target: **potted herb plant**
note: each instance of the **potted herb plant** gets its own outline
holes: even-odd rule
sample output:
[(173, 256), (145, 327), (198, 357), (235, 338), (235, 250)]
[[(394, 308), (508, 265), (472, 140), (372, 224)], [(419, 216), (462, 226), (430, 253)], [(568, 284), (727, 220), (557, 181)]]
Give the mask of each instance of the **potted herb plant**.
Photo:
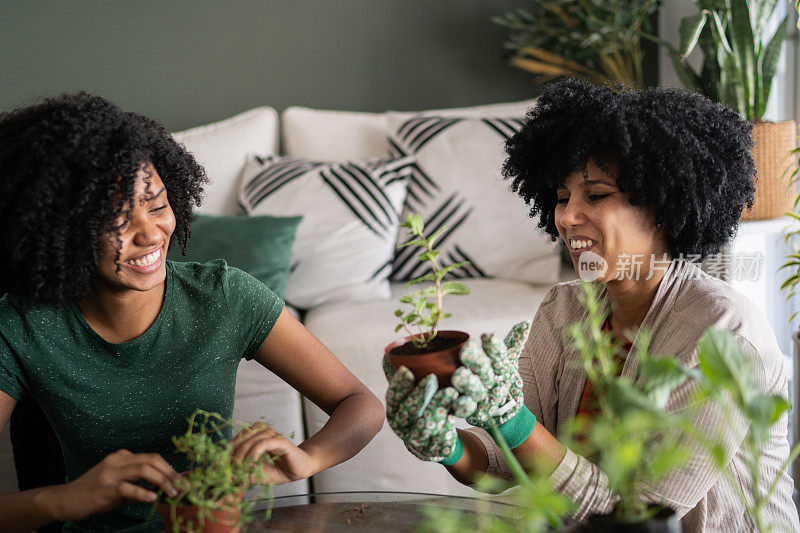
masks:
[[(186, 433), (172, 438), (177, 450), (187, 456), (191, 463), (191, 469), (182, 475), (178, 494), (174, 497), (168, 497), (161, 491), (155, 506), (162, 518), (167, 532), (180, 533), (237, 533), (240, 528), (252, 520), (254, 501), (243, 500), (244, 493), (257, 485), (259, 480), (266, 480), (266, 468), (275, 458), (265, 456), (257, 460), (249, 458), (240, 461), (232, 459), (233, 442), (225, 437), (225, 428), (232, 428), (235, 422), (215, 413), (198, 410), (191, 415)], [(266, 496), (270, 488), (264, 485), (262, 495)]]
[(513, 32), (505, 46), (512, 51), (509, 62), (514, 66), (539, 75), (538, 82), (544, 82), (563, 76), (580, 77), (599, 84), (622, 84), (629, 87), (642, 87), (644, 82), (642, 65), (644, 56), (641, 44), (641, 34), (650, 32), (650, 19), (659, 7), (660, 0), (608, 0), (601, 2), (589, 2), (582, 0), (533, 0), (532, 10), (522, 9), (491, 19), (496, 23), (510, 28)]
[[(772, 35), (767, 35), (768, 24), (778, 7), (778, 1), (756, 0), (730, 0), (723, 2), (712, 0), (694, 0), (699, 12), (681, 20), (679, 28), (680, 40), (679, 49), (650, 35), (646, 37), (657, 41), (668, 49), (675, 69), (684, 86), (732, 108), (753, 124), (754, 156), (757, 174), (755, 202), (751, 211), (743, 213), (743, 219), (752, 220), (775, 218), (790, 209), (792, 199), (783, 181), (788, 168), (788, 154), (795, 147), (796, 125), (794, 121), (774, 122), (763, 121), (786, 32), (788, 16), (784, 16)], [(698, 71), (685, 61), (698, 46), (703, 52), (703, 63)]]
[(443, 311), (443, 298), (447, 295), (466, 295), (470, 292), (467, 286), (459, 282), (443, 282), (444, 278), (449, 272), (465, 266), (468, 262), (459, 262), (439, 267), (439, 253), (434, 247), (437, 238), (449, 228), (445, 226), (427, 238), (424, 234), (424, 223), (420, 214), (409, 214), (403, 224), (416, 238), (402, 245), (422, 248), (418, 260), (430, 262), (431, 272), (408, 282), (405, 288), (426, 282), (430, 285), (400, 298), (399, 302), (411, 306), (410, 311), (396, 310), (395, 315), (401, 320), (394, 332), (405, 329), (408, 335), (387, 345), (385, 351), (389, 363), (396, 368), (406, 366), (418, 380), (432, 373), (436, 375), (440, 386), (448, 386), (451, 374), (460, 366), (459, 353), (464, 344), (469, 340), (469, 335), (461, 331), (439, 330), (439, 321), (451, 315)]

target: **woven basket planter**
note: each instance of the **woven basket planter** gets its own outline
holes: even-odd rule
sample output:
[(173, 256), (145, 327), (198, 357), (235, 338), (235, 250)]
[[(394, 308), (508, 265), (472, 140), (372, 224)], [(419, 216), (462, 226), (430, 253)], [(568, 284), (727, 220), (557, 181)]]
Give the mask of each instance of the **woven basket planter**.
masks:
[(754, 124), (753, 134), (754, 146), (752, 153), (755, 163), (757, 177), (755, 199), (752, 209), (748, 212), (745, 208), (742, 214), (742, 220), (762, 220), (776, 218), (791, 210), (794, 197), (794, 190), (789, 190), (788, 178), (794, 163), (789, 153), (796, 146), (797, 136), (797, 127), (793, 120), (783, 122), (758, 122)]

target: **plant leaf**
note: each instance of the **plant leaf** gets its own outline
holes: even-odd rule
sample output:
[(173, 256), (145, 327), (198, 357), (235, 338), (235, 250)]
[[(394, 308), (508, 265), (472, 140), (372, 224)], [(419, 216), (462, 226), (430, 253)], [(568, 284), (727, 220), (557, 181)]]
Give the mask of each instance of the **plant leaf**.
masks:
[(442, 280), (445, 275), (453, 270), (458, 269), (471, 263), (468, 260), (463, 262), (453, 263), (442, 268), (437, 272), (436, 277), (438, 280)]
[(754, 34), (757, 41), (760, 41), (764, 30), (775, 9), (777, 6), (778, 0), (758, 0), (750, 4), (753, 23)]
[(402, 226), (410, 229), (413, 234), (422, 237), (423, 235), (424, 224), (422, 219), (422, 215), (418, 213), (414, 214), (408, 214)]
[(756, 111), (755, 118), (760, 119), (765, 112), (771, 90), (771, 86), (774, 78), (777, 72), (779, 59), (786, 33), (786, 28), (789, 17), (784, 17), (767, 45), (764, 49), (763, 54), (759, 59), (760, 64), (759, 68), (762, 88), (759, 101), (756, 104)]
[(697, 44), (701, 33), (708, 19), (708, 12), (704, 10), (701, 12), (681, 19), (679, 26), (679, 37), (680, 37), (678, 50), (679, 50), (681, 61), (685, 61), (687, 57), (691, 54)]
[(527, 46), (520, 49), (519, 52), (554, 65), (559, 65), (570, 69), (574, 71), (580, 71), (589, 74), (593, 74), (592, 70), (582, 65), (575, 61), (566, 58), (562, 56), (541, 48), (531, 46)]
[(441, 253), (436, 250), (426, 250), (426, 251), (418, 255), (418, 259), (421, 261), (435, 261)]
[(756, 44), (750, 13), (750, 9), (747, 0), (728, 0), (730, 8), (728, 11), (730, 36), (732, 36), (731, 43), (734, 52), (732, 56), (735, 60), (736, 68), (744, 97), (744, 118), (755, 121), (754, 112), (754, 99), (759, 85), (756, 70), (756, 51), (760, 43)]
[(425, 240), (421, 238), (419, 238), (400, 244), (399, 248), (400, 247), (415, 246), (425, 246)]
[(405, 284), (404, 288), (407, 288), (413, 285), (421, 283), (428, 281), (432, 282), (436, 280), (435, 276), (431, 273), (432, 274), (427, 274), (420, 277), (415, 278), (411, 280)]
[(451, 294), (460, 295), (466, 295), (470, 294), (470, 290), (465, 284), (457, 282), (447, 282), (442, 285), (441, 290), (443, 295)]
[(542, 74), (554, 76), (567, 76), (576, 73), (570, 69), (518, 56), (514, 56), (508, 61), (511, 65), (535, 74)]
[(721, 18), (717, 10), (711, 10), (711, 16), (716, 30), (716, 34), (715, 36), (717, 40), (723, 47), (727, 53), (732, 54), (734, 53), (732, 48), (728, 40), (726, 32)]
[(443, 233), (449, 229), (449, 227), (448, 226), (444, 226), (437, 231), (433, 234), (427, 239), (428, 245), (431, 249), (432, 247), (433, 249), (434, 243), (441, 235)]

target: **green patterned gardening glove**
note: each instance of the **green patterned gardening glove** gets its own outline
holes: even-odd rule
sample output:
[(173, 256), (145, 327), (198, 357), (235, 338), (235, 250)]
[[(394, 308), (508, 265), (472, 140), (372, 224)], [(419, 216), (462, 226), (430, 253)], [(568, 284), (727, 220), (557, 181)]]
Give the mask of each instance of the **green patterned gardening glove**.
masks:
[(519, 372), (518, 359), (530, 330), (530, 322), (521, 322), (512, 327), (504, 341), (500, 341), (493, 335), (482, 334), (480, 344), (472, 339), (461, 349), (460, 358), (463, 366), (458, 368), (451, 378), (452, 385), (460, 394), (453, 404), (454, 413), (458, 416), (466, 418), (467, 422), (491, 432), (491, 419), (497, 426), (510, 447), (514, 448), (526, 440), (533, 430), (536, 420), (534, 415), (524, 406), (522, 389), (523, 385)]
[(455, 427), (455, 416), (451, 413), (453, 401), (458, 397), (458, 392), (451, 386), (438, 391), (438, 381), (433, 374), (427, 376), (415, 386), (413, 374), (405, 366), (395, 370), (384, 357), (383, 366), (384, 372), (389, 382), (386, 398), (387, 419), (391, 428), (403, 441), (407, 449), (421, 460), (436, 461), (446, 465), (451, 465), (458, 461), (463, 453), (463, 445)]

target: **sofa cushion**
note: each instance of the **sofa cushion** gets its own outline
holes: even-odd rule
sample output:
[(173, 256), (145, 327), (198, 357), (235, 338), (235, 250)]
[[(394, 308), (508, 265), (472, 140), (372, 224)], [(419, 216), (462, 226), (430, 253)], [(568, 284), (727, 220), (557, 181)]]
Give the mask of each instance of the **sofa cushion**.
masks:
[[(407, 293), (402, 284), (391, 283), (391, 300), (358, 303), (332, 303), (312, 309), (306, 314), (305, 325), (317, 337), (363, 382), (383, 401), (387, 387), (381, 364), (385, 345), (402, 335), (393, 333), (397, 320), (393, 311), (399, 307), (397, 299)], [(379, 490), (423, 492), (450, 494), (475, 494), (473, 490), (458, 484), (440, 465), (418, 460), (406, 450), (401, 441), (385, 424), (374, 440), (355, 457), (342, 464), (315, 475), (313, 485), (317, 492), (336, 491)], [(471, 295), (445, 298), (444, 309), (453, 315), (441, 323), (442, 329), (459, 329), (476, 336), (489, 331), (504, 336), (513, 324), (523, 320), (531, 320), (549, 288), (511, 280), (489, 279), (470, 279), (464, 281), (471, 289)], [(306, 430), (309, 435), (319, 430), (328, 419), (328, 415), (306, 400), (305, 405)], [(460, 427), (466, 427), (462, 419)]]
[[(249, 423), (262, 420), (298, 445), (305, 437), (302, 415), (301, 396), (296, 390), (256, 361), (242, 360), (239, 365), (236, 382), (236, 394), (233, 415), (234, 419)], [(275, 496), (280, 496), (309, 493), (309, 488), (307, 479), (273, 487)]]
[(205, 199), (198, 212), (211, 215), (232, 215), (240, 211), (237, 200), (237, 189), (238, 181), (248, 153), (276, 154), (279, 146), (279, 124), (277, 111), (270, 107), (259, 107), (218, 122), (174, 133), (173, 136), (185, 146), (205, 168), (210, 180), (205, 189)]
[[(282, 113), (281, 120), (285, 155), (293, 157), (333, 161), (386, 156), (389, 149), (386, 137), (389, 132), (387, 121), (387, 113), (356, 112), (314, 109), (305, 107), (293, 106), (288, 108)], [(494, 104), (480, 106), (401, 113), (409, 117), (421, 114), (427, 114), (452, 117), (521, 117), (535, 104), (535, 100), (526, 100), (521, 102)]]
[(297, 229), (302, 217), (283, 217), (261, 216), (256, 217), (236, 216), (218, 216), (200, 215), (192, 226), (192, 235), (187, 244), (186, 255), (182, 255), (179, 247), (172, 247), (168, 253), (168, 259), (175, 261), (204, 263), (219, 258), (224, 259), (228, 265), (244, 270), (266, 285), (283, 300), (290, 267), (291, 252)]
[[(528, 216), (529, 209), (523, 201), (509, 190), (509, 183), (501, 177), (501, 168), (505, 159), (504, 142), (521, 127), (521, 119), (497, 118), (470, 119), (435, 116), (418, 116), (410, 118), (403, 114), (390, 114), (388, 121), (392, 131), (389, 141), (395, 156), (413, 155), (416, 161), (409, 185), (404, 216), (409, 213), (421, 213), (426, 226), (426, 235), (449, 227), (437, 240), (442, 265), (464, 261), (471, 262), (465, 269), (468, 277), (498, 277), (552, 285), (557, 280), (559, 271), (558, 247), (536, 227), (536, 221)], [(393, 263), (392, 280), (409, 280), (428, 272), (429, 266), (417, 258), (418, 253), (415, 247), (398, 247)], [(399, 245), (414, 238), (404, 231), (397, 240)]]
[(326, 164), (314, 161), (273, 156), (264, 158), (255, 155), (248, 162), (243, 175), (240, 193), (241, 204), (249, 215), (302, 216), (292, 254), (292, 270), (287, 283), (286, 300), (296, 307), (306, 309), (337, 300), (358, 301), (387, 298), (389, 294), (387, 278), (396, 240), (399, 218), (406, 192), (407, 177), (413, 163), (413, 158), (375, 160)]

